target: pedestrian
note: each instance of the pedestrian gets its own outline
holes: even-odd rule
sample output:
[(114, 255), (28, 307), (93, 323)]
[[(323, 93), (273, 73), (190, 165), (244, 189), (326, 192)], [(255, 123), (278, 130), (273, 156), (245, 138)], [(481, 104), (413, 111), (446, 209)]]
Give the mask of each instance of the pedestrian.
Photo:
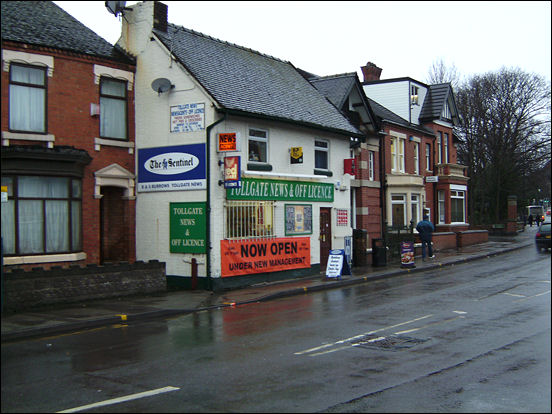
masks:
[(541, 215), (539, 214), (537, 214), (535, 218), (535, 223), (537, 227), (539, 227), (541, 220)]
[(426, 255), (426, 245), (428, 252), (428, 257), (433, 258), (435, 257), (433, 253), (432, 244), (432, 234), (435, 230), (434, 226), (429, 220), (428, 216), (424, 214), (423, 220), (417, 223), (416, 228), (420, 236), (421, 241), (422, 245), (422, 259), (424, 262)]
[(531, 228), (533, 224), (533, 217), (531, 213), (528, 218), (528, 221)]

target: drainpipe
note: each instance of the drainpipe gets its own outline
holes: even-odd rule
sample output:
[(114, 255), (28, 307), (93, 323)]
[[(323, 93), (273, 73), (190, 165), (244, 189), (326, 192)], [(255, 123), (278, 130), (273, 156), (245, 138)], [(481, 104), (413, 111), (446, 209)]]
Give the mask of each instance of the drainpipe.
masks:
[(381, 219), (381, 238), (384, 238), (386, 229), (386, 205), (385, 201), (386, 193), (385, 195), (386, 189), (385, 150), (385, 139), (386, 133), (383, 131), (379, 131), (378, 134), (380, 137), (379, 160), (380, 170), (380, 197)]
[(211, 130), (218, 124), (226, 120), (226, 113), (223, 113), (223, 117), (206, 127), (206, 163), (207, 167), (206, 176), (206, 189), (207, 193), (206, 200), (206, 242), (207, 246), (206, 257), (206, 270), (208, 281), (208, 290), (212, 290), (211, 267), (211, 236), (210, 232), (211, 228), (211, 198), (210, 194), (211, 182), (210, 153), (210, 138)]

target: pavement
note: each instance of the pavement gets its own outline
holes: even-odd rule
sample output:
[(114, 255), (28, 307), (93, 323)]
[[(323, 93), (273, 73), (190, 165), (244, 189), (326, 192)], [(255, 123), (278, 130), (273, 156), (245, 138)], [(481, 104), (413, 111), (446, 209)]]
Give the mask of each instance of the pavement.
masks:
[(352, 268), (352, 275), (344, 275), (339, 278), (327, 278), (324, 274), (270, 283), (263, 283), (243, 288), (218, 293), (205, 290), (179, 290), (141, 296), (111, 298), (70, 305), (29, 310), (24, 312), (11, 313), (3, 312), (1, 319), (1, 343), (37, 337), (50, 336), (116, 324), (128, 324), (154, 318), (182, 315), (202, 311), (242, 305), (248, 303), (266, 301), (288, 296), (308, 294), (312, 292), (355, 285), (416, 272), (425, 271), (502, 254), (529, 246), (534, 246), (535, 227), (526, 226), (525, 230), (513, 236), (490, 237), (488, 242), (455, 249), (436, 251), (435, 258), (422, 261), (421, 256), (415, 256), (415, 268), (402, 268), (400, 263), (388, 263), (384, 266), (375, 267), (369, 266)]

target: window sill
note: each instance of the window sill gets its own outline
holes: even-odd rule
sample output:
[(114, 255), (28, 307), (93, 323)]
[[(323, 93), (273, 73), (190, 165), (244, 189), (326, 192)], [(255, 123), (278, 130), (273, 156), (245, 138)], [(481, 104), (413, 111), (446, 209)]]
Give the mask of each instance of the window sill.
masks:
[(254, 171), (272, 171), (273, 168), (272, 165), (264, 163), (258, 163), (250, 162), (248, 163), (247, 164), (247, 170)]
[(34, 264), (45, 263), (64, 262), (68, 262), (85, 260), (87, 256), (85, 252), (79, 252), (80, 253), (60, 254), (40, 255), (30, 256), (24, 256), (4, 257), (4, 265), (13, 265)]
[(21, 133), (2, 131), (2, 146), (9, 146), (9, 141), (12, 140), (35, 141), (46, 142), (48, 143), (48, 148), (52, 148), (55, 141), (55, 135), (51, 134), (26, 133), (21, 132)]
[(314, 174), (317, 175), (323, 175), (328, 177), (332, 177), (333, 175), (332, 171), (319, 169), (314, 169)]
[(100, 151), (102, 145), (104, 146), (108, 146), (124, 148), (128, 148), (128, 154), (134, 154), (135, 143), (130, 141), (110, 139), (99, 138), (95, 138), (94, 141), (96, 151)]

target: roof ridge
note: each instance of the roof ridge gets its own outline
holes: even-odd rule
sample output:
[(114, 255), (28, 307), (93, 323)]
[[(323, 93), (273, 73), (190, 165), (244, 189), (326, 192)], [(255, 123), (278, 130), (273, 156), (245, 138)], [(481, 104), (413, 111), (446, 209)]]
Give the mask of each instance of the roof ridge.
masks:
[(348, 77), (357, 75), (356, 72), (345, 72), (345, 73), (329, 75), (321, 76), (317, 76), (317, 77), (312, 79), (312, 81), (323, 80), (342, 77)]
[(250, 48), (233, 43), (219, 39), (201, 32), (168, 22), (167, 24), (173, 27), (178, 33), (178, 30), (183, 30), (192, 34), (218, 42), (224, 44), (254, 53), (283, 63), (290, 63), (290, 62), (258, 51)]

